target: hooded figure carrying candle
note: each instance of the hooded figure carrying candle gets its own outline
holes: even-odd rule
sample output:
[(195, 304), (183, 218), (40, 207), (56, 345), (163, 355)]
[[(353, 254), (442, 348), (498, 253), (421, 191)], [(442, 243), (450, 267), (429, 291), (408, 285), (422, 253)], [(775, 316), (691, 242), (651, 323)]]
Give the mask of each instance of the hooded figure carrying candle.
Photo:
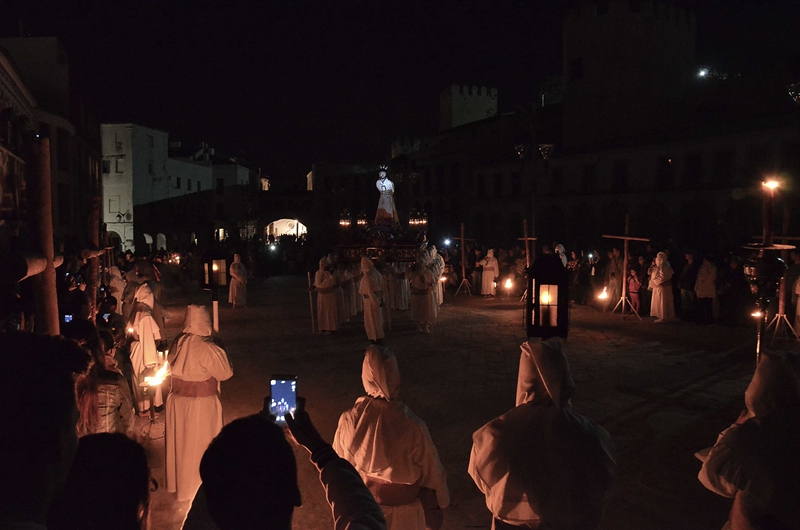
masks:
[(478, 487), (485, 494), (487, 506), (494, 515), (492, 530), (547, 528), (563, 530), (590, 530), (599, 525), (616, 466), (610, 436), (604, 429), (585, 417), (572, 413), (570, 399), (574, 391), (574, 385), (560, 339), (555, 337), (542, 341), (522, 343), (517, 389), (516, 408), (488, 423), (473, 434), (473, 445), (468, 471)]
[(449, 506), (449, 493), (444, 469), (425, 423), (398, 399), (400, 380), (397, 359), (389, 349), (374, 345), (367, 348), (362, 366), (362, 382), (367, 395), (357, 399), (354, 407), (341, 415), (333, 444), (334, 450), (355, 467), (381, 507), (389, 530), (422, 530), (441, 527), (442, 521), (441, 509)]
[(363, 298), (364, 322), (365, 329), (368, 339), (374, 342), (380, 341), (385, 336), (383, 328), (383, 305), (384, 279), (380, 272), (376, 270), (370, 257), (364, 256), (361, 260), (361, 269), (363, 273), (363, 277), (359, 288), (359, 292)]

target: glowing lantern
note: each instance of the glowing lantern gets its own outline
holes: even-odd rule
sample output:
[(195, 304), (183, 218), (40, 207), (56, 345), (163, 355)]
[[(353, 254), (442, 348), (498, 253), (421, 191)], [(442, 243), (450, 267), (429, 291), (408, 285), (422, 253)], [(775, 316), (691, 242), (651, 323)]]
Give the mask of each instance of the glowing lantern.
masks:
[(526, 312), (526, 324), (528, 337), (537, 337), (546, 338), (557, 336), (566, 339), (569, 326), (569, 298), (568, 293), (569, 273), (563, 266), (559, 257), (552, 254), (543, 254), (536, 259), (528, 271), (528, 292), (533, 294), (527, 297)]
[(505, 289), (507, 289), (509, 290), (513, 288), (513, 283), (511, 279), (509, 278), (505, 281), (504, 285)]
[(227, 286), (226, 259), (216, 259), (213, 257), (207, 257), (203, 263), (203, 270), (204, 272), (202, 289), (210, 290), (214, 287)]
[(607, 287), (604, 287), (602, 293), (598, 295), (598, 298), (604, 300), (609, 298), (609, 296), (607, 292)]

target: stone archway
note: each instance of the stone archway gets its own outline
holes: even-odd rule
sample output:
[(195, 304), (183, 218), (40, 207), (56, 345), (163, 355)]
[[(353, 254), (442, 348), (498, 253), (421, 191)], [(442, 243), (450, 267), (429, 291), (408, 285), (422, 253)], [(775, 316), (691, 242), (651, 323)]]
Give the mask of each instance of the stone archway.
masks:
[(307, 234), (308, 230), (306, 225), (296, 219), (288, 219), (284, 218), (272, 222), (266, 225), (264, 234), (267, 239), (270, 235), (276, 239), (284, 235), (288, 235), (296, 237), (301, 237)]

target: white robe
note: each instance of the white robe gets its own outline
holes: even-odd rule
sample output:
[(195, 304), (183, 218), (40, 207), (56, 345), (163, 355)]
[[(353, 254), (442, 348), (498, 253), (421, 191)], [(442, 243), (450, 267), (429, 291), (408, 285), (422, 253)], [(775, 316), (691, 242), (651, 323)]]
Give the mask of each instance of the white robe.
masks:
[[(450, 498), (446, 480), (446, 474), (425, 423), (401, 402), (393, 398), (399, 386), (399, 376), (396, 360), (390, 350), (372, 346), (367, 350), (362, 368), (362, 381), (369, 395), (358, 398), (353, 408), (341, 414), (332, 445), (335, 451), (354, 466), (365, 481), (369, 479), (396, 484), (413, 485), (434, 490), (437, 504), (441, 508), (448, 507)], [(425, 518), (422, 504), (418, 498), (411, 503), (399, 506), (381, 506), (385, 516), (388, 530), (425, 530)]]
[(438, 306), (442, 305), (443, 301), (443, 292), (444, 294), (443, 284), (440, 280), (444, 272), (445, 264), (444, 260), (438, 252), (434, 252), (431, 261), (430, 267), (435, 282), (434, 287), (434, 298), (437, 305)]
[(675, 312), (673, 298), (671, 279), (673, 275), (673, 271), (667, 262), (661, 266), (654, 266), (649, 270), (650, 278), (649, 284), (652, 289), (652, 294), (650, 315), (658, 319), (669, 320), (675, 318)]
[(337, 331), (339, 326), (339, 321), (337, 301), (337, 296), (335, 291), (336, 281), (329, 271), (321, 270), (321, 269), (316, 272), (314, 285), (317, 290), (318, 322), (318, 329), (321, 331)]
[[(201, 482), (199, 471), (200, 460), (212, 439), (219, 433), (223, 425), (222, 408), (218, 395), (191, 397), (169, 393), (166, 406), (166, 469), (167, 491), (177, 493), (178, 501), (191, 500)], [(198, 306), (189, 306), (186, 319), (191, 319), (182, 336), (177, 339), (169, 356), (172, 376), (188, 382), (205, 381), (212, 377), (218, 381), (228, 380), (233, 374), (229, 360), (224, 350), (212, 340), (210, 320), (205, 309)]]
[(370, 260), (370, 271), (364, 271), (362, 266), (362, 271), (364, 275), (361, 281), (359, 292), (363, 297), (364, 323), (365, 329), (368, 339), (374, 341), (384, 338), (382, 302), (384, 289), (383, 278), (381, 274), (372, 266)]
[(233, 262), (231, 265), (229, 270), (231, 278), (229, 289), (229, 293), (228, 302), (237, 306), (246, 306), (246, 294), (247, 270), (244, 264), (240, 262)]
[[(412, 291), (411, 300), (411, 320), (423, 324), (433, 323), (437, 321), (437, 314), (438, 308), (436, 304), (433, 292), (433, 288), (435, 281), (432, 272), (426, 269), (422, 269), (412, 273), (410, 282)], [(424, 294), (417, 294), (421, 291), (428, 291)]]
[(481, 295), (495, 295), (496, 290), (495, 281), (499, 274), (499, 266), (496, 259), (490, 251), (486, 258), (477, 263), (483, 267), (481, 277)]
[(336, 296), (337, 312), (339, 320), (339, 325), (349, 322), (350, 314), (346, 302), (344, 289), (341, 284), (346, 281), (346, 277), (343, 273), (344, 271), (336, 271), (334, 277), (337, 282), (334, 292)]
[[(135, 406), (139, 412), (146, 411), (151, 406), (150, 399), (145, 397), (143, 387), (139, 385), (143, 381), (142, 372), (149, 366), (155, 366), (158, 362), (157, 342), (162, 339), (158, 326), (150, 310), (138, 310), (134, 315), (133, 330), (133, 337), (137, 339), (131, 343), (130, 349), (131, 361), (133, 369), (132, 378)], [(153, 400), (155, 406), (161, 406), (163, 402), (161, 386), (147, 389), (151, 396), (155, 393)]]
[(408, 263), (398, 263), (393, 267), (395, 271), (397, 280), (397, 286), (395, 290), (394, 305), (395, 309), (401, 310), (405, 310), (409, 309), (410, 299), (410, 291), (409, 280), (406, 275), (406, 271), (408, 270)]

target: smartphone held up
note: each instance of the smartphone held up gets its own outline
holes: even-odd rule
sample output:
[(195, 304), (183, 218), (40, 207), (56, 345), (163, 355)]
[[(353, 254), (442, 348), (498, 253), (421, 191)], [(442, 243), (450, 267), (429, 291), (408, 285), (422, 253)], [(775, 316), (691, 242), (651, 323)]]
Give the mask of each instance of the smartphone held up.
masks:
[(271, 396), (269, 410), (270, 414), (274, 416), (277, 423), (285, 424), (285, 418), (287, 414), (293, 414), (297, 406), (297, 394), (296, 389), (297, 381), (297, 377), (293, 375), (277, 374), (273, 374), (270, 382), (271, 390)]

